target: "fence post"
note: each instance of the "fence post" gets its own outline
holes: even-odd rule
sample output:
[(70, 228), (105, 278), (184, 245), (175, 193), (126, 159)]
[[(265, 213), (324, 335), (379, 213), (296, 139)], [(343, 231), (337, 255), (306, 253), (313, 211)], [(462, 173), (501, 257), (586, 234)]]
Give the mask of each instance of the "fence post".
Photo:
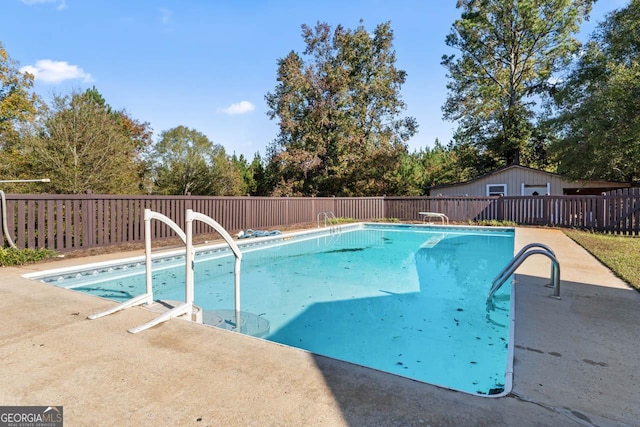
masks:
[(551, 209), (550, 196), (548, 193), (542, 198), (543, 204), (543, 216), (542, 220), (543, 224), (550, 224), (551, 215), (550, 213)]
[(82, 217), (81, 221), (82, 225), (81, 230), (82, 230), (81, 235), (82, 247), (94, 247), (96, 243), (96, 228), (94, 199), (90, 190), (88, 190), (85, 198), (81, 199), (82, 207)]
[(504, 219), (504, 211), (503, 200), (503, 196), (498, 196), (498, 199), (496, 199), (497, 207), (497, 220), (499, 221), (503, 221)]
[(381, 208), (382, 214), (382, 218), (387, 218), (387, 197), (386, 195), (382, 197), (382, 210)]

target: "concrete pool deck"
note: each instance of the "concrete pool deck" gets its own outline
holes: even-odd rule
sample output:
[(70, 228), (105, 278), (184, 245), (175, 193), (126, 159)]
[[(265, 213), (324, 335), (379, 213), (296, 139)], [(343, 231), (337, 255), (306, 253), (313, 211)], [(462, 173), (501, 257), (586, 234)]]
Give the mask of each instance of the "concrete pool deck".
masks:
[(508, 396), (497, 398), (476, 397), (333, 360), (288, 347), (181, 320), (173, 320), (132, 336), (126, 330), (152, 319), (156, 314), (139, 307), (95, 320), (87, 320), (87, 315), (111, 307), (113, 302), (21, 278), (22, 274), (143, 254), (142, 251), (72, 259), (15, 268), (0, 268), (0, 378), (0, 405), (63, 405), (65, 425), (270, 426), (274, 425), (335, 426), (497, 426), (627, 426), (640, 425), (640, 296), (560, 231), (549, 229), (517, 228), (516, 249), (535, 241), (552, 247), (561, 265), (562, 301), (548, 298), (552, 291), (542, 285), (549, 281), (549, 259), (538, 256), (530, 257), (516, 273), (516, 301), (514, 387)]

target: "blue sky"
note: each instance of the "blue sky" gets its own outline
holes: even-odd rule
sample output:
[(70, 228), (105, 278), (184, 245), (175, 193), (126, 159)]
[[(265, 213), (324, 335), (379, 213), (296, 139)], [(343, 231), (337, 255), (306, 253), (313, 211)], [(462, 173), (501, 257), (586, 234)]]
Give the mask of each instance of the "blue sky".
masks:
[[(277, 136), (277, 122), (269, 120), (264, 96), (276, 87), (277, 60), (292, 50), (304, 51), (300, 25), (326, 22), (335, 28), (338, 24), (354, 30), (362, 19), (369, 31), (382, 22), (391, 21), (398, 68), (407, 71), (407, 79), (401, 94), (407, 105), (406, 115), (416, 117), (420, 132), (409, 141), (410, 151), (432, 145), (436, 138), (446, 144), (450, 139), (456, 124), (443, 121), (441, 108), (446, 98), (446, 73), (440, 62), (442, 55), (452, 53), (444, 42), (452, 23), (460, 14), (453, 0), (326, 0), (322, 1), (272, 0), (2, 0), (2, 17), (0, 40), (11, 57), (36, 76), (35, 91), (48, 101), (54, 95), (95, 86), (113, 108), (125, 110), (137, 120), (150, 123), (156, 140), (162, 131), (181, 125), (198, 130), (231, 153), (242, 154), (251, 159), (257, 151), (264, 157), (267, 145)], [(600, 0), (594, 7), (591, 21), (583, 25), (583, 37), (610, 11), (628, 4), (628, 0)]]

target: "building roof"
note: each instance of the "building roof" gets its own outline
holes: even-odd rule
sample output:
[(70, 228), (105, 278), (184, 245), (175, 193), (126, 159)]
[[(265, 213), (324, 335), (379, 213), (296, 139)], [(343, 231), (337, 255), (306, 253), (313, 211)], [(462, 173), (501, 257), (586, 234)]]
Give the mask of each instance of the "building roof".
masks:
[(466, 181), (436, 185), (426, 188), (429, 189), (433, 189), (444, 188), (467, 184), (475, 182), (495, 174), (507, 171), (508, 170), (517, 168), (557, 177), (567, 181), (573, 181), (578, 183), (582, 182), (601, 183), (604, 185), (613, 184), (621, 186), (632, 186), (628, 183), (602, 180), (573, 180), (563, 175), (521, 165), (509, 165), (497, 169), (493, 171), (479, 176)]

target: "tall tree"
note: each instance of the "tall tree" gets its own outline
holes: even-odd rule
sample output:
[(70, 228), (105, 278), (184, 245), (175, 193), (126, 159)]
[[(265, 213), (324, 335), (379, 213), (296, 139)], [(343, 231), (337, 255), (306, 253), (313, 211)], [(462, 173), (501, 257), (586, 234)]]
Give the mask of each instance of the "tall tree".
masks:
[(552, 123), (559, 132), (559, 140), (552, 144), (552, 150), (559, 163), (559, 171), (575, 178), (609, 179), (632, 182), (640, 180), (640, 0), (632, 0), (627, 7), (610, 13), (598, 27), (583, 51), (574, 70), (563, 83), (562, 89), (557, 92), (555, 98), (558, 114)]
[(115, 124), (120, 125), (125, 133), (129, 136), (131, 145), (136, 162), (138, 176), (141, 178), (140, 186), (142, 191), (146, 193), (151, 193), (153, 185), (150, 175), (150, 162), (147, 155), (153, 142), (152, 137), (153, 133), (149, 123), (140, 121), (134, 118), (124, 109), (120, 110), (116, 110), (110, 105), (106, 101), (100, 92), (94, 86), (85, 91), (83, 95), (89, 100), (104, 109), (104, 111), (110, 115)]
[(10, 134), (15, 131), (14, 127), (17, 121), (23, 121), (33, 117), (36, 112), (36, 105), (37, 99), (36, 95), (29, 92), (33, 85), (34, 78), (31, 74), (23, 73), (19, 71), (17, 62), (11, 59), (1, 42), (0, 43), (0, 147), (9, 138), (14, 136)]
[(65, 96), (54, 96), (50, 106), (42, 108), (39, 113), (39, 120), (32, 122), (31, 126), (21, 128), (20, 138), (8, 149), (3, 149), (2, 159), (10, 158), (13, 168), (11, 176), (18, 178), (26, 171), (39, 177), (51, 178), (51, 184), (47, 186), (47, 191), (75, 194), (91, 191), (95, 193), (118, 194), (135, 194), (140, 192), (139, 159), (138, 147), (132, 143), (131, 133), (90, 93), (75, 92)]
[(152, 152), (153, 166), (155, 178), (156, 191), (162, 194), (184, 195), (188, 194), (199, 195), (243, 195), (244, 186), (240, 172), (233, 164), (222, 146), (213, 143), (202, 133), (194, 129), (190, 129), (184, 126), (178, 126), (162, 133)]
[(480, 153), (493, 158), (503, 164), (519, 164), (523, 159), (522, 153), (530, 148), (534, 131), (533, 121), (537, 97), (544, 94), (555, 71), (565, 66), (580, 45), (572, 36), (579, 28), (579, 24), (587, 18), (594, 0), (457, 0), (457, 7), (462, 9), (461, 18), (455, 21), (446, 40), (447, 45), (460, 51), (460, 56), (444, 56), (442, 62), (448, 71), (450, 81), (447, 85), (449, 94), (443, 109), (445, 119), (459, 122), (455, 140), (478, 147)]
[(307, 47), (302, 55), (292, 51), (278, 62), (278, 84), (274, 92), (266, 95), (270, 119), (279, 119), (279, 135), (269, 148), (270, 169), (277, 170), (275, 195), (363, 195), (388, 193), (393, 187), (393, 174), (406, 150), (405, 142), (418, 131), (415, 118), (399, 116), (406, 107), (400, 96), (400, 89), (406, 78), (406, 73), (395, 66), (396, 58), (393, 49), (393, 33), (389, 23), (379, 24), (371, 34), (361, 25), (353, 31), (339, 26), (334, 30), (325, 23), (319, 23), (313, 28), (303, 24), (302, 35)]
[(239, 172), (242, 177), (244, 184), (243, 190), (245, 194), (256, 196), (268, 196), (273, 189), (273, 187), (267, 178), (265, 169), (262, 158), (258, 152), (256, 152), (250, 164), (242, 154), (238, 157), (234, 154), (232, 157), (232, 162)]

